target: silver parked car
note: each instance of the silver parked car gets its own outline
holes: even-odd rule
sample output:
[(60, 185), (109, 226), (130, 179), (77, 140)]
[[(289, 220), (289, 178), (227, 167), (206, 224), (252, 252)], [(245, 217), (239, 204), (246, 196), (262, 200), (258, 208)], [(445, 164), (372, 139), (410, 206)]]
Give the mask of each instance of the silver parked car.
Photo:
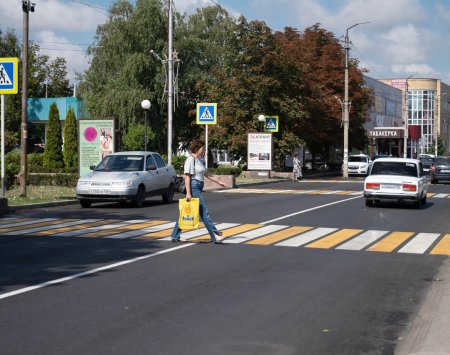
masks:
[(133, 202), (136, 207), (141, 207), (147, 197), (161, 195), (164, 202), (168, 203), (172, 202), (174, 194), (173, 181), (176, 176), (176, 171), (172, 165), (167, 165), (158, 153), (152, 152), (135, 151), (133, 152), (126, 152), (114, 153), (107, 156), (96, 166), (91, 166), (91, 172), (79, 178), (76, 188), (76, 193), (81, 206), (85, 208), (90, 207), (92, 202), (118, 201), (119, 202)]

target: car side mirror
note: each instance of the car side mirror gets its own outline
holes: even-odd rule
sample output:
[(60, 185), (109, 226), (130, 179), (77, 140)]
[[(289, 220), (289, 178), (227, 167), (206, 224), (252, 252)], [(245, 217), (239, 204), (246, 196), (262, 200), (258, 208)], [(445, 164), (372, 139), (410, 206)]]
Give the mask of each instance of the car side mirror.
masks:
[(97, 165), (91, 165), (89, 166), (90, 170), (94, 170), (96, 166)]
[(151, 164), (147, 166), (147, 170), (149, 171), (150, 170), (156, 170), (157, 168), (155, 164)]

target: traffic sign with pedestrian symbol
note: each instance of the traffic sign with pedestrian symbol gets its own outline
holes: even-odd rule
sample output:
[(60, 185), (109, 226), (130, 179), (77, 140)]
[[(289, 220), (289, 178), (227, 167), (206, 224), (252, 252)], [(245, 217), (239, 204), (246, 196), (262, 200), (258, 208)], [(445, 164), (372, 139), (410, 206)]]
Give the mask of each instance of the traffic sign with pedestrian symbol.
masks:
[(199, 124), (203, 124), (208, 125), (217, 123), (217, 103), (197, 103), (197, 118), (196, 123)]
[(18, 58), (0, 58), (0, 94), (18, 94)]
[(264, 131), (269, 132), (278, 132), (279, 124), (279, 116), (266, 116), (265, 118), (265, 122)]

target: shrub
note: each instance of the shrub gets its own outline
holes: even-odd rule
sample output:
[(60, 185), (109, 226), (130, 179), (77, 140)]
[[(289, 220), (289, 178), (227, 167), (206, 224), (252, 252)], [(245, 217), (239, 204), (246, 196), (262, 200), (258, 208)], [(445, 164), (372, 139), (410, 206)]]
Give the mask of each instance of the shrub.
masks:
[(8, 188), (16, 184), (17, 180), (16, 175), (18, 175), (20, 170), (20, 152), (16, 151), (8, 152), (5, 156), (5, 187)]
[(172, 164), (178, 174), (183, 174), (184, 166), (185, 162), (187, 158), (186, 156), (173, 156), (172, 160)]
[(240, 166), (222, 165), (217, 166), (219, 167), (213, 168), (209, 168), (208, 171), (209, 173), (217, 175), (233, 175), (237, 177), (242, 173), (242, 169)]
[(27, 183), (31, 185), (41, 186), (43, 185), (58, 186), (75, 187), (77, 183), (78, 179), (78, 173), (30, 173), (27, 177)]
[(37, 172), (41, 169), (43, 169), (43, 154), (41, 153), (31, 153), (27, 155), (28, 172)]

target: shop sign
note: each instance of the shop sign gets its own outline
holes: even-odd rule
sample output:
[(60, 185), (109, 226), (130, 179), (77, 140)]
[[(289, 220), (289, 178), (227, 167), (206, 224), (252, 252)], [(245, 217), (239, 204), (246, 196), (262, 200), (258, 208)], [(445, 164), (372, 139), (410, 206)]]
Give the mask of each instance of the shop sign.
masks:
[(372, 138), (403, 138), (403, 129), (372, 129), (374, 130), (369, 130), (369, 137)]

